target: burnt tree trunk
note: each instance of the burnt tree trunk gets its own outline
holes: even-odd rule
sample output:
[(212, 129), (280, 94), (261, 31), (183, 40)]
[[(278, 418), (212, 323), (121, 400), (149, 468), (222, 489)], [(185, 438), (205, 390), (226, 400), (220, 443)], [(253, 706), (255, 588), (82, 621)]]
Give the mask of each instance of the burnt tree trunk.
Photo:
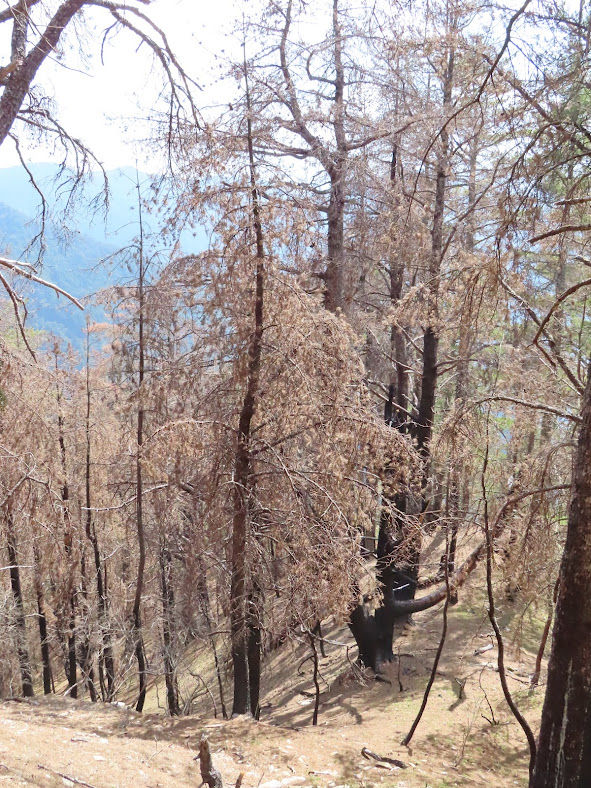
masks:
[(251, 480), (251, 427), (258, 399), (261, 362), (263, 329), (264, 267), (265, 256), (254, 155), (250, 97), (246, 61), (243, 67), (246, 81), (247, 115), (247, 142), (249, 158), (251, 186), (252, 216), (256, 247), (254, 325), (250, 341), (246, 386), (239, 417), (234, 470), (231, 578), (231, 647), (234, 672), (234, 692), (232, 716), (252, 713), (251, 703), (250, 682), (259, 682), (258, 674), (250, 675), (249, 667), (260, 671), (260, 662), (249, 661), (249, 597), (248, 550), (250, 538)]
[(8, 559), (10, 567), (11, 590), (15, 607), (16, 629), (17, 651), (23, 695), (30, 698), (34, 695), (31, 666), (27, 645), (27, 634), (19, 567), (17, 546), (12, 513), (9, 509), (6, 514)]
[(214, 631), (209, 593), (207, 583), (207, 574), (206, 565), (201, 552), (197, 552), (196, 562), (198, 569), (198, 575), (199, 601), (201, 609), (207, 624), (216, 673), (222, 715), (224, 719), (228, 719), (224, 692), (221, 667), (216, 644), (216, 638), (212, 631)]
[[(384, 508), (380, 521), (377, 556), (377, 576), (383, 592), (383, 602), (372, 615), (363, 603), (356, 605), (351, 614), (349, 625), (359, 649), (359, 660), (377, 672), (383, 663), (392, 659), (392, 639), (396, 620), (407, 619), (411, 613), (401, 613), (396, 603), (414, 600), (418, 581), (421, 546), (420, 529), (405, 522), (404, 515), (409, 508), (406, 496), (385, 490), (384, 496), (390, 505)], [(418, 412), (409, 427), (423, 461), (422, 508), (424, 512), (428, 508), (427, 489), (430, 470), (430, 444), (434, 419), (438, 370), (438, 318), (437, 303), (442, 254), (445, 201), (448, 165), (449, 135), (444, 127), (440, 133), (441, 147), (437, 162), (435, 196), (428, 284), (430, 300), (428, 319), (423, 338), (423, 362)], [(395, 413), (395, 397), (401, 399), (406, 396), (407, 381), (398, 377), (398, 386), (391, 382), (385, 410), (385, 420), (394, 426), (401, 423)], [(454, 50), (450, 49), (443, 79), (443, 111), (451, 107), (454, 63)], [(391, 269), (391, 298), (393, 302), (400, 298), (402, 285), (401, 272)], [(397, 150), (394, 148), (391, 171), (391, 180), (395, 180)], [(385, 468), (385, 488), (388, 474)], [(400, 376), (405, 368), (401, 365)]]
[(144, 424), (145, 411), (142, 402), (145, 371), (145, 275), (143, 239), (142, 205), (139, 178), (136, 185), (140, 226), (138, 253), (139, 266), (138, 281), (138, 389), (136, 476), (136, 526), (139, 552), (136, 585), (132, 617), (132, 623), (138, 672), (139, 689), (136, 707), (137, 712), (143, 711), (147, 689), (147, 667), (141, 617), (141, 609), (146, 559), (146, 552), (143, 510), (143, 460)]
[(42, 664), (42, 669), (44, 694), (52, 694), (52, 676), (48, 633), (42, 582), (39, 573), (39, 564), (40, 562), (39, 551), (36, 543), (34, 543), (35, 579), (35, 588), (37, 604), (39, 633)]
[[(429, 303), (426, 327), (424, 331), (420, 396), (417, 415), (411, 427), (411, 432), (416, 442), (417, 449), (423, 461), (423, 473), (421, 510), (427, 513), (430, 506), (428, 494), (429, 479), (431, 471), (431, 441), (434, 421), (438, 373), (439, 319), (438, 301), (439, 295), (439, 284), (444, 246), (444, 218), (450, 141), (447, 129), (444, 125), (440, 132), (440, 150), (437, 158), (435, 192), (428, 288), (429, 292)], [(420, 529), (416, 528), (407, 540), (407, 557), (408, 569), (407, 574), (410, 585), (410, 598), (414, 598), (418, 581), (420, 556), (422, 544)], [(455, 53), (453, 47), (448, 53), (446, 68), (442, 81), (444, 114), (451, 107)]]
[(162, 625), (163, 629), (163, 657), (168, 711), (171, 716), (179, 716), (180, 712), (179, 697), (174, 655), (175, 642), (174, 631), (174, 591), (171, 580), (172, 564), (172, 555), (166, 545), (162, 545), (160, 552), (161, 584), (163, 615)]
[(90, 628), (91, 614), (90, 607), (88, 603), (88, 589), (85, 551), (82, 549), (80, 562), (81, 572), (81, 620), (87, 624), (80, 636), (79, 655), (79, 662), (82, 672), (84, 681), (87, 687), (92, 702), (97, 702), (98, 698), (96, 687), (93, 659), (90, 636)]
[[(111, 643), (111, 637), (109, 615), (109, 601), (107, 575), (107, 566), (106, 562), (101, 562), (96, 529), (93, 523), (93, 544), (95, 563), (95, 567), (98, 567), (97, 574), (97, 589), (99, 600), (99, 614), (102, 622), (101, 627), (103, 639), (104, 670), (107, 682), (106, 687), (106, 699), (108, 703), (115, 699), (115, 663), (113, 651)], [(102, 573), (100, 570), (102, 566)]]
[(108, 602), (106, 588), (97, 535), (92, 516), (91, 497), (92, 436), (91, 431), (91, 397), (90, 374), (90, 339), (89, 322), (87, 321), (86, 358), (86, 422), (85, 427), (86, 435), (85, 482), (85, 505), (86, 509), (85, 528), (86, 536), (92, 547), (97, 593), (98, 621), (102, 644), (98, 657), (98, 665), (101, 693), (104, 701), (110, 702), (114, 700), (114, 660), (109, 628), (108, 613)]
[(536, 760), (529, 788), (587, 788), (591, 783), (591, 376), (589, 376), (583, 398), (582, 418), (573, 475), (573, 486), (566, 540), (561, 567), (553, 638)]
[(59, 365), (58, 361), (59, 347), (57, 343), (54, 349), (55, 355), (56, 387), (56, 400), (58, 416), (58, 438), (62, 471), (63, 477), (61, 491), (61, 495), (64, 529), (64, 549), (68, 564), (67, 597), (68, 634), (67, 639), (67, 661), (66, 670), (69, 694), (74, 699), (78, 697), (77, 676), (76, 630), (76, 620), (75, 553), (74, 536), (70, 512), (70, 500), (68, 480), (68, 465), (65, 438), (65, 428), (62, 410), (62, 392), (59, 381)]

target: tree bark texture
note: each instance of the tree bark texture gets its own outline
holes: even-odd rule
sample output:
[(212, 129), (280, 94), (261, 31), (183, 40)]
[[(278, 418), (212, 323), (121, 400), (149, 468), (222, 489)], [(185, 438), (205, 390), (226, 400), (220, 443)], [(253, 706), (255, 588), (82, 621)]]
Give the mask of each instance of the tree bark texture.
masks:
[[(85, 4), (85, 0), (66, 0), (60, 6), (44, 30), (40, 35), (37, 43), (20, 63), (15, 63), (15, 68), (7, 79), (0, 101), (0, 145), (4, 142), (10, 131), (35, 78), (38, 70), (47, 56), (54, 50), (65, 28)], [(22, 58), (22, 44), (16, 30), (22, 30), (23, 24), (22, 14), (15, 22), (15, 33), (13, 37), (13, 50), (17, 50), (17, 57)], [(15, 39), (19, 40), (18, 46), (14, 47)]]
[(587, 788), (591, 783), (591, 378), (588, 379), (583, 399), (582, 418), (574, 469), (572, 498), (569, 513), (567, 535), (560, 572), (560, 581), (546, 691), (536, 761), (529, 788)]
[[(246, 387), (239, 417), (234, 471), (231, 576), (231, 647), (234, 672), (234, 693), (232, 716), (257, 712), (251, 705), (250, 681), (259, 682), (260, 660), (253, 660), (253, 643), (251, 643), (251, 657), (249, 661), (249, 603), (248, 550), (250, 532), (251, 484), (251, 454), (250, 450), (251, 428), (258, 399), (262, 349), (264, 284), (264, 245), (254, 158), (253, 137), (250, 100), (246, 66), (246, 61), (244, 67), (247, 89), (247, 139), (251, 184), (252, 216), (256, 247), (254, 324), (249, 346), (249, 359), (247, 373)], [(250, 677), (249, 667), (254, 667), (255, 673)]]

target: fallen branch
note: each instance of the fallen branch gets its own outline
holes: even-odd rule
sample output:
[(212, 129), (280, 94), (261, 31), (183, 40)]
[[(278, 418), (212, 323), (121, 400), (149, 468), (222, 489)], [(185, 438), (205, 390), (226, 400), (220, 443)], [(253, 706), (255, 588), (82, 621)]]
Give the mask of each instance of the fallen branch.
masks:
[(368, 760), (374, 760), (378, 762), (390, 764), (402, 769), (407, 768), (406, 764), (400, 760), (391, 758), (386, 756), (380, 756), (367, 748), (368, 747), (363, 747), (361, 751), (362, 756)]
[(54, 770), (49, 767), (39, 764), (38, 763), (38, 768), (45, 771), (49, 772), (60, 777), (64, 780), (70, 781), (72, 783), (83, 786), (86, 788), (95, 788), (97, 787), (85, 781), (58, 771)]
[[(514, 397), (501, 395), (492, 395), (478, 400), (473, 403), (475, 407), (486, 403), (499, 401), (512, 403), (521, 406), (542, 411), (558, 417), (570, 420), (579, 423), (582, 421), (580, 416), (557, 409), (542, 403), (532, 402), (522, 399)], [(543, 330), (544, 326), (542, 326), (535, 339), (534, 342), (538, 339), (539, 335)]]

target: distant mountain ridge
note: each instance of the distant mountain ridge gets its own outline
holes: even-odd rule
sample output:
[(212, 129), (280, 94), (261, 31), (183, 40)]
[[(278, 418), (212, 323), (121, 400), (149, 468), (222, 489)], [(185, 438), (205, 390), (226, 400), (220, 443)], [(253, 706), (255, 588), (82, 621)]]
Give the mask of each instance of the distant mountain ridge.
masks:
[[(137, 172), (132, 168), (121, 168), (106, 173), (108, 182), (109, 206), (106, 215), (102, 207), (105, 196), (103, 174), (95, 172), (87, 176), (77, 188), (76, 200), (69, 212), (68, 229), (100, 242), (108, 242), (116, 249), (136, 236), (139, 228), (136, 183), (139, 179), (144, 199), (152, 177), (145, 173)], [(31, 219), (39, 215), (40, 197), (24, 168), (20, 167), (0, 168), (0, 201)], [(35, 181), (45, 196), (54, 222), (60, 222), (60, 216), (67, 206), (74, 182), (73, 173), (67, 170), (60, 174), (58, 165), (44, 163), (28, 165)]]
[[(49, 228), (47, 232), (47, 247), (43, 256), (43, 267), (40, 275), (56, 284), (79, 299), (83, 299), (105, 287), (109, 280), (107, 269), (100, 269), (100, 261), (113, 253), (117, 248), (79, 234), (74, 235), (65, 248), (53, 230)], [(26, 297), (30, 314), (28, 323), (31, 327), (55, 333), (78, 347), (82, 341), (82, 332), (86, 322), (86, 315), (65, 298), (56, 296), (55, 292), (42, 286), (14, 277), (13, 282), (18, 292)], [(33, 249), (27, 254), (23, 254), (35, 234), (36, 230), (30, 218), (0, 202), (0, 252), (11, 258), (34, 263), (37, 255)]]
[[(137, 191), (138, 179), (143, 200), (149, 196), (151, 177), (130, 167), (107, 172), (109, 192), (108, 211), (104, 210), (104, 183), (102, 174), (94, 173), (85, 179), (74, 202), (68, 203), (72, 174), (66, 171), (60, 175), (58, 165), (44, 163), (29, 165), (33, 178), (47, 200), (48, 216), (46, 231), (46, 241), (41, 276), (52, 281), (79, 299), (83, 299), (112, 283), (108, 265), (100, 265), (102, 261), (130, 243), (139, 234), (139, 215)], [(39, 230), (41, 200), (25, 169), (21, 167), (0, 168), (0, 254), (32, 263), (36, 262), (38, 247), (30, 248), (31, 241)], [(65, 299), (56, 297), (55, 293), (38, 285), (18, 282), (19, 291), (26, 294), (31, 315), (28, 324), (34, 328), (47, 330), (62, 337), (77, 347), (81, 346), (87, 316)], [(186, 251), (199, 251), (205, 247), (205, 236), (186, 233), (182, 239)], [(142, 210), (142, 218), (146, 232), (157, 231), (159, 218)], [(93, 317), (102, 319), (96, 310)]]

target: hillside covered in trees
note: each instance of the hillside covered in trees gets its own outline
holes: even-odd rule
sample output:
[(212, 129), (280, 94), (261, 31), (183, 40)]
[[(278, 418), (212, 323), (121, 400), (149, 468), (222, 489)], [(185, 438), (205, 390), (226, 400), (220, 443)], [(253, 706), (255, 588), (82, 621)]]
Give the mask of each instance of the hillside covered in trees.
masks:
[[(266, 704), (279, 675), (309, 670), (312, 729), (338, 681), (404, 687), (403, 661), (428, 654), (404, 746), (429, 719), (443, 665), (461, 702), (467, 679), (446, 652), (461, 654), (453, 624), (480, 600), (487, 617), (465, 648), (481, 653), (493, 648), (496, 688), (522, 742), (515, 774), (534, 788), (591, 786), (591, 422), (589, 286), (591, 112), (589, 99), (591, 6), (544, 0), (527, 0), (520, 6), (445, 0), (354, 5), (347, 0), (274, 0), (235, 10), (228, 49), (210, 52), (207, 80), (187, 51), (174, 49), (161, 0), (19, 0), (0, 9), (0, 27), (6, 30), (0, 76), (0, 144), (16, 156), (39, 206), (30, 224), (16, 227), (20, 202), (4, 187), (0, 363), (0, 528), (5, 566), (0, 574), (0, 697), (46, 695), (128, 705), (140, 713), (156, 702), (172, 717), (212, 713), (282, 725)], [(60, 107), (75, 97), (54, 95), (42, 78), (51, 61), (100, 70), (106, 44), (117, 35), (153, 59), (150, 80), (159, 87), (141, 132), (161, 171), (151, 179), (127, 169), (134, 205), (133, 219), (114, 248), (98, 247), (92, 294), (79, 272), (61, 270), (48, 250), (57, 241), (82, 259), (80, 229), (118, 223), (109, 209), (114, 185), (93, 151), (60, 121)], [(86, 314), (79, 344), (31, 328), (26, 314), (34, 298), (67, 300)], [(42, 183), (28, 155), (43, 144), (57, 167), (53, 186)], [(480, 674), (484, 720), (496, 728), (491, 685)], [(520, 649), (528, 653), (530, 696), (517, 691)], [(329, 671), (325, 649), (341, 654)], [(486, 650), (472, 640), (484, 631)]]

